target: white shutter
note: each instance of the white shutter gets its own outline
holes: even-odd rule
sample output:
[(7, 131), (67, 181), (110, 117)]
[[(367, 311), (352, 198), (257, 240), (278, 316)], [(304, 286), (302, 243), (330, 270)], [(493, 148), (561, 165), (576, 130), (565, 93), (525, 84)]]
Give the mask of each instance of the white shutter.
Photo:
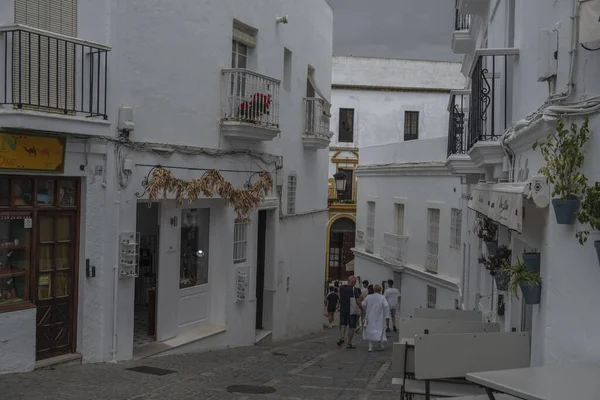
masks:
[[(27, 32), (20, 31), (13, 34), (13, 102), (31, 106), (44, 108), (46, 107), (72, 110), (75, 106), (75, 61), (76, 53), (74, 44), (50, 38)], [(15, 23), (68, 36), (75, 37), (77, 30), (77, 0), (15, 0)]]
[(233, 40), (237, 42), (245, 45), (252, 48), (255, 48), (257, 43), (256, 38), (256, 32), (249, 27), (242, 23), (238, 21), (234, 20), (233, 29)]

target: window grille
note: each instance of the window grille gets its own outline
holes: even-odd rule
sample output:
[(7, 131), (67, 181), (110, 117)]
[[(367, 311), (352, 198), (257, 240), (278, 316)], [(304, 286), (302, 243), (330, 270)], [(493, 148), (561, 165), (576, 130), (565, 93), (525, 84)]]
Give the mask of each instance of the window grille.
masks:
[(437, 288), (432, 286), (427, 285), (427, 307), (430, 308), (436, 308), (437, 296)]
[(367, 217), (366, 232), (366, 236), (365, 251), (369, 253), (373, 253), (374, 251), (375, 222), (375, 211), (376, 203), (370, 200), (367, 204)]
[(297, 181), (297, 177), (295, 174), (291, 174), (288, 176), (287, 199), (287, 214), (296, 214), (296, 197)]
[(414, 140), (418, 140), (419, 128), (419, 111), (405, 111), (404, 122), (404, 141)]
[(396, 204), (395, 206), (396, 224), (395, 231), (398, 236), (404, 236), (404, 224), (405, 208), (404, 204)]
[(248, 224), (246, 220), (242, 220), (236, 219), (234, 225), (233, 257), (234, 263), (241, 263), (246, 261), (247, 245), (247, 230)]
[(454, 208), (452, 208), (451, 213), (451, 229), (450, 246), (451, 248), (460, 249), (461, 245), (462, 218), (462, 210)]
[(435, 208), (428, 208), (427, 225), (428, 225), (427, 236), (427, 252), (425, 265), (425, 269), (431, 272), (437, 272), (438, 268), (439, 235), (440, 214), (440, 210)]

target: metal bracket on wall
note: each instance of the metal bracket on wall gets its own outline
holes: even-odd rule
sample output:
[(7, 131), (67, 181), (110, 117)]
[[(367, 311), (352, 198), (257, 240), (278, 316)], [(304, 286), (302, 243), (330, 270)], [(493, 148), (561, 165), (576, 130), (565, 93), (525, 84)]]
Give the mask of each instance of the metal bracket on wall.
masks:
[(96, 277), (96, 267), (91, 265), (90, 264), (90, 260), (88, 259), (86, 259), (86, 277), (89, 278)]

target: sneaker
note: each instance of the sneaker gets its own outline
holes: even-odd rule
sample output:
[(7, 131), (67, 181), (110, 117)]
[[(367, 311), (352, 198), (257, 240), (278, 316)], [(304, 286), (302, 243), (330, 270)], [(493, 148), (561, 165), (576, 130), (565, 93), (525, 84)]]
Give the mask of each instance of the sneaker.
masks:
[(331, 324), (330, 323), (329, 328), (333, 328), (333, 324)]
[(344, 343), (344, 339), (342, 338), (343, 339), (339, 339), (337, 343), (338, 346), (340, 346)]
[(372, 345), (370, 344), (369, 343), (368, 352), (372, 352)]
[(379, 351), (383, 351), (385, 348), (383, 344), (380, 344), (379, 347)]
[(394, 326), (393, 329), (394, 332), (397, 332), (397, 330), (398, 332), (397, 327)]
[(387, 328), (386, 331), (387, 333), (391, 332), (389, 328)]

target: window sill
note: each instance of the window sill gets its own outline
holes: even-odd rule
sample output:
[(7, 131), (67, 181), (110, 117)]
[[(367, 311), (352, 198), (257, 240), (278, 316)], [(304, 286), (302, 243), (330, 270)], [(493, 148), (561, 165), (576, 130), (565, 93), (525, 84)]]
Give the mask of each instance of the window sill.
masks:
[(32, 303), (29, 301), (22, 301), (20, 302), (7, 305), (0, 305), (0, 313), (4, 313), (20, 311), (32, 309), (36, 308), (36, 305)]

